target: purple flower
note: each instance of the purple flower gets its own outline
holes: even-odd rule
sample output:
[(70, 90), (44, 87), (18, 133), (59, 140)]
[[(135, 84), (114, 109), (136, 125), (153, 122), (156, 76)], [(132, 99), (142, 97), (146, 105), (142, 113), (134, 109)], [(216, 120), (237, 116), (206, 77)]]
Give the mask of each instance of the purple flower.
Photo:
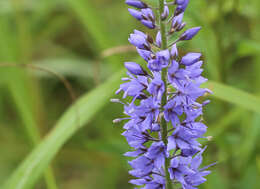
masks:
[(168, 69), (168, 81), (173, 84), (177, 84), (176, 85), (180, 82), (178, 81), (181, 80), (187, 79), (187, 78), (190, 73), (190, 72), (186, 70), (181, 68), (180, 70), (179, 67), (179, 63), (174, 60), (173, 60), (171, 65)]
[(145, 94), (142, 91), (146, 88), (148, 87), (147, 78), (144, 76), (137, 76), (137, 78), (132, 75), (133, 74), (128, 73), (128, 76), (129, 74), (130, 78), (124, 78), (125, 81), (129, 81), (130, 82), (121, 84), (119, 90), (117, 90), (116, 94), (117, 94), (122, 91), (124, 91), (124, 95), (123, 98), (126, 98), (128, 96), (132, 96), (137, 98), (139, 96)]
[(134, 62), (125, 62), (125, 64), (124, 64), (127, 70), (131, 73), (135, 75), (147, 75), (146, 71), (138, 64)]
[(134, 6), (133, 7), (141, 9), (146, 8), (147, 8), (147, 4), (144, 3), (144, 2), (137, 0), (127, 0), (124, 2), (130, 6)]
[(183, 33), (180, 37), (180, 40), (190, 40), (191, 39), (200, 31), (201, 27), (195, 27), (190, 29), (189, 29)]
[(147, 35), (142, 32), (141, 32), (137, 30), (135, 30), (133, 34), (130, 34), (130, 36), (128, 40), (129, 40), (129, 42), (135, 46), (140, 49), (149, 49), (150, 47), (149, 43), (147, 41)]
[(186, 184), (184, 185), (184, 189), (192, 189), (198, 186), (206, 181), (206, 179), (204, 177), (211, 173), (209, 172), (211, 171), (205, 171), (205, 168), (199, 169), (199, 167), (201, 164), (203, 159), (202, 156), (203, 151), (204, 153), (205, 148), (199, 152), (191, 161), (190, 163), (190, 167), (194, 172), (195, 173), (191, 174), (188, 175), (184, 177)]
[(142, 24), (151, 29), (154, 29), (155, 27), (155, 26), (154, 22), (150, 21), (151, 20), (142, 19), (141, 22)]
[(180, 13), (179, 15), (173, 18), (171, 26), (172, 29), (177, 30), (182, 24), (183, 17), (184, 13)]
[(175, 43), (172, 47), (170, 54), (172, 59), (176, 59), (174, 58), (178, 57), (178, 50), (176, 45)]
[(131, 170), (129, 173), (134, 176), (139, 178), (142, 177), (147, 176), (152, 173), (152, 171), (154, 167), (153, 161), (150, 159), (144, 156), (142, 156), (138, 157), (138, 158), (131, 161), (129, 163), (134, 170)]
[(161, 40), (161, 34), (159, 30), (156, 36), (156, 45), (159, 47), (161, 47), (161, 42), (162, 38)]
[[(195, 139), (196, 139), (196, 135), (189, 129), (182, 126), (178, 126), (176, 129), (168, 139), (169, 141), (167, 148), (168, 151), (174, 149), (181, 149), (182, 153), (184, 156), (188, 156), (193, 155), (200, 150), (201, 150), (200, 145)], [(189, 154), (192, 153), (194, 154)]]
[(183, 56), (181, 60), (181, 64), (183, 64), (187, 66), (189, 66), (195, 63), (200, 59), (201, 55), (201, 53), (190, 53), (186, 54), (185, 56)]
[(137, 48), (137, 51), (142, 58), (146, 61), (147, 61), (151, 59), (151, 53), (152, 55), (151, 51), (141, 49)]
[(175, 2), (177, 5), (177, 7), (175, 11), (175, 15), (177, 15), (183, 12), (184, 12), (188, 5), (189, 1), (190, 0), (176, 0)]
[(147, 89), (147, 91), (151, 94), (158, 100), (160, 100), (165, 90), (164, 82), (161, 79), (161, 75), (157, 73), (155, 75), (154, 73), (154, 78), (149, 85)]
[(141, 20), (142, 18), (142, 12), (134, 9), (129, 8), (128, 10), (130, 14), (138, 20)]
[(184, 185), (186, 184), (185, 179), (184, 180), (185, 175), (189, 175), (194, 174), (194, 172), (190, 167), (189, 169), (190, 158), (187, 158), (179, 156), (180, 157), (176, 157), (171, 160), (170, 169), (169, 167), (170, 176), (172, 180), (176, 180), (180, 182), (183, 186)]
[(165, 156), (166, 158), (167, 154), (166, 148), (163, 142), (162, 141), (160, 142), (154, 142), (150, 147), (145, 155), (147, 157), (150, 159), (154, 160), (154, 164), (158, 169), (162, 167), (163, 166), (165, 161)]
[(180, 103), (175, 101), (176, 100), (170, 100), (164, 107), (164, 116), (166, 121), (168, 122), (172, 121), (171, 122), (174, 128), (177, 124), (179, 124), (179, 116), (182, 115), (183, 111), (183, 108)]
[(164, 11), (161, 16), (163, 21), (164, 20), (169, 16), (169, 10), (168, 6), (165, 6), (164, 9)]
[(168, 65), (169, 64), (170, 56), (169, 50), (164, 50), (157, 52), (155, 57), (149, 60), (148, 63), (148, 68), (153, 71), (161, 71), (162, 68), (166, 68)]
[(145, 147), (142, 145), (148, 141), (148, 138), (143, 134), (142, 133), (140, 130), (134, 128), (130, 128), (132, 129), (129, 129), (122, 133), (123, 137), (124, 135), (127, 141), (130, 146), (136, 149), (143, 148)]
[(154, 14), (152, 10), (153, 9), (147, 8), (146, 9), (142, 9), (141, 12), (142, 12), (142, 16), (141, 23), (145, 25), (147, 27), (151, 29), (154, 29), (155, 27), (155, 19)]

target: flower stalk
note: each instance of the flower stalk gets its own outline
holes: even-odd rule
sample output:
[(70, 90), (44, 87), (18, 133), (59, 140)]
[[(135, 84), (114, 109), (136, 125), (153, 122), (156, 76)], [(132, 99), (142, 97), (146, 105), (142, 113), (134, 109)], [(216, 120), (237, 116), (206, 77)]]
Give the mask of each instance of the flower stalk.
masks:
[[(164, 11), (164, 0), (158, 0), (159, 8), (159, 20), (160, 24), (161, 40), (161, 46), (162, 50), (168, 49), (167, 48), (167, 43), (166, 24), (163, 18), (162, 19), (162, 15)], [(166, 157), (165, 158), (165, 174), (166, 184), (165, 188), (168, 189), (173, 189), (172, 184), (168, 170), (170, 163), (170, 159)], [(168, 130), (166, 119), (165, 121), (164, 116), (161, 121), (162, 131), (162, 139), (166, 147), (168, 144), (167, 136), (168, 134), (167, 130)], [(163, 69), (162, 68), (161, 76), (164, 83), (165, 89), (166, 92), (167, 90), (167, 67)], [(164, 93), (162, 97), (161, 106), (162, 109), (166, 104), (167, 102), (167, 93)]]
[[(139, 0), (126, 0), (127, 4), (133, 7), (129, 9), (130, 14), (151, 30), (158, 30), (155, 39), (151, 36), (140, 31), (136, 30), (130, 35), (129, 42), (136, 47), (138, 53), (147, 63), (147, 68), (143, 68), (138, 64), (134, 62), (125, 62), (125, 66), (127, 70), (128, 77), (122, 79), (125, 83), (121, 84), (119, 89), (116, 93), (124, 92), (123, 96), (124, 102), (113, 98), (111, 102), (117, 102), (124, 105), (124, 113), (128, 116), (124, 118), (115, 119), (113, 123), (118, 123), (122, 121), (129, 120), (124, 126), (123, 135), (133, 150), (124, 155), (135, 158), (129, 163), (133, 169), (129, 173), (138, 179), (130, 179), (130, 183), (142, 187), (142, 189), (173, 189), (176, 185), (181, 185), (183, 189), (196, 189), (197, 186), (207, 180), (203, 177), (210, 173), (205, 168), (199, 168), (202, 161), (202, 154), (205, 150), (197, 140), (199, 138), (207, 138), (203, 136), (207, 128), (202, 122), (203, 108), (209, 101), (199, 102), (197, 100), (210, 90), (200, 88), (200, 85), (207, 80), (201, 74), (203, 70), (201, 67), (203, 62), (200, 53), (188, 53), (184, 56), (180, 57), (177, 46), (178, 42), (190, 40), (198, 33), (201, 27), (195, 27), (187, 30), (180, 35), (175, 42), (169, 45), (167, 39), (171, 35), (176, 35), (187, 25), (182, 21), (184, 12), (186, 10), (189, 0), (176, 0), (169, 4), (164, 0), (158, 0), (158, 7), (152, 7)], [(169, 6), (177, 6), (171, 16)], [(158, 13), (156, 17), (154, 11)]]

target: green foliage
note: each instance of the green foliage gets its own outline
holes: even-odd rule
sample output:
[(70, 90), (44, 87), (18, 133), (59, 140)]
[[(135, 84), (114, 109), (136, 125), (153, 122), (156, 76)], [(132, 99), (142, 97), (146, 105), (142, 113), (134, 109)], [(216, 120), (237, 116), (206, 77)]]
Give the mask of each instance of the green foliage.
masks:
[[(128, 148), (121, 134), (121, 125), (113, 127), (111, 123), (113, 119), (122, 115), (120, 106), (108, 103), (121, 81), (123, 61), (134, 59), (137, 54), (132, 52), (113, 52), (118, 55), (103, 56), (105, 50), (121, 45), (128, 45), (127, 36), (135, 28), (142, 27), (128, 13), (124, 1), (86, 0), (41, 0), (37, 1), (27, 0), (0, 1), (0, 63), (34, 64), (62, 75), (67, 78), (73, 87), (74, 92), (80, 97), (77, 102), (69, 107), (71, 100), (62, 83), (55, 77), (44, 71), (20, 68), (0, 67), (0, 138), (1, 142), (0, 173), (0, 185), (5, 189), (21, 189), (40, 188), (85, 189), (104, 189), (129, 188), (126, 159), (122, 155)], [(181, 54), (190, 51), (202, 51), (205, 59), (205, 75), (211, 80), (204, 85), (214, 92), (210, 96), (212, 103), (206, 107), (204, 118), (209, 128), (208, 135), (213, 136), (213, 141), (206, 142), (209, 148), (205, 154), (206, 162), (219, 161), (220, 163), (212, 168), (213, 174), (208, 177), (208, 182), (200, 187), (205, 189), (224, 188), (253, 189), (259, 187), (260, 158), (259, 154), (260, 118), (260, 99), (259, 95), (260, 77), (260, 52), (259, 1), (232, 0), (228, 1), (218, 0), (208, 1), (199, 0), (192, 1), (185, 16), (188, 26), (202, 25), (203, 29), (192, 43), (181, 47)], [(155, 6), (158, 0), (147, 0)], [(136, 62), (146, 65), (139, 58)], [(44, 174), (44, 183), (40, 180)], [(51, 163), (54, 168), (49, 168)]]

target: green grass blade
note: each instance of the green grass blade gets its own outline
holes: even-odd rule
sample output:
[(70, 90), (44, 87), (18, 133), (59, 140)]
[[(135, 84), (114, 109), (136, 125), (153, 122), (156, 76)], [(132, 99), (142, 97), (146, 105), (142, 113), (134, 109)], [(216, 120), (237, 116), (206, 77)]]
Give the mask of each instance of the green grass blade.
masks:
[[(36, 91), (30, 77), (28, 77), (27, 73), (23, 70), (19, 69), (7, 68), (5, 69), (1, 68), (1, 75), (6, 82), (9, 91), (13, 99), (17, 111), (20, 118), (26, 134), (33, 148), (39, 143), (40, 139), (40, 133), (39, 133), (37, 121), (35, 113), (35, 107), (34, 102), (38, 101), (35, 99), (36, 93), (31, 91)], [(0, 34), (0, 38), (2, 42), (6, 41), (7, 42), (0, 45), (0, 55), (1, 61), (6, 62), (18, 62), (27, 63), (29, 57), (30, 52), (29, 48), (30, 46), (28, 38), (29, 34), (27, 26), (27, 23), (24, 18), (20, 5), (17, 1), (13, 1), (13, 8), (15, 13), (15, 17), (17, 28), (17, 40), (13, 41), (12, 30), (8, 21), (5, 17), (0, 19), (0, 25), (5, 26), (5, 29), (1, 30)], [(52, 171), (50, 167), (45, 174), (45, 178), (48, 189), (56, 189), (55, 184), (55, 179)], [(5, 44), (10, 44), (8, 49)], [(21, 47), (18, 50), (17, 47)], [(35, 101), (31, 100), (34, 99)], [(16, 60), (19, 59), (19, 61)]]
[(206, 87), (212, 90), (213, 92), (213, 96), (224, 101), (237, 105), (251, 111), (258, 113), (260, 113), (260, 98), (257, 97), (251, 94), (230, 86), (216, 82), (212, 81), (209, 81), (202, 86), (205, 87)]
[(76, 104), (71, 107), (62, 117), (57, 124), (54, 129), (25, 160), (17, 169), (13, 174), (7, 181), (3, 188), (8, 189), (28, 189), (33, 188), (34, 184), (38, 179), (62, 146), (67, 140), (94, 116), (97, 112), (101, 110), (103, 106), (107, 103), (114, 93), (114, 89), (116, 89), (121, 81), (119, 78), (123, 75), (122, 72), (119, 72), (106, 82), (88, 94), (79, 99)]

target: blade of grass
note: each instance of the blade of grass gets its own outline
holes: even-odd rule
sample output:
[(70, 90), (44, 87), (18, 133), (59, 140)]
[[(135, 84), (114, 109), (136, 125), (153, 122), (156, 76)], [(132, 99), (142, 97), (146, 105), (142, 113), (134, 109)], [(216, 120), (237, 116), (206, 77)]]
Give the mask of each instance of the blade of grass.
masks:
[(209, 81), (202, 86), (205, 87), (206, 87), (212, 90), (213, 92), (212, 96), (214, 97), (222, 100), (239, 106), (251, 111), (258, 113), (260, 113), (260, 98), (257, 97), (251, 94), (246, 92), (227, 85), (212, 81)]
[(76, 102), (62, 117), (58, 122), (52, 131), (33, 151), (18, 168), (13, 174), (7, 181), (3, 188), (8, 189), (28, 189), (33, 188), (35, 183), (49, 164), (50, 162), (59, 150), (70, 137), (92, 119), (95, 114), (102, 109), (102, 108), (108, 101), (113, 95), (114, 91), (113, 89), (117, 88), (120, 82), (119, 78), (123, 75), (121, 71), (113, 76), (105, 83), (101, 85), (90, 93), (85, 95)]
[[(24, 129), (29, 139), (32, 146), (36, 146), (40, 140), (40, 135), (37, 126), (38, 125), (36, 119), (34, 106), (32, 102), (35, 98), (32, 94), (33, 87), (33, 83), (31, 82), (31, 78), (27, 76), (26, 72), (24, 70), (10, 69), (5, 69), (5, 73), (1, 76), (6, 78), (8, 89), (12, 96), (18, 112), (24, 126)], [(0, 54), (1, 60), (8, 61), (15, 61), (17, 59), (21, 60), (18, 62), (27, 62), (30, 55), (30, 51), (29, 34), (27, 31), (27, 23), (23, 15), (20, 3), (16, 0), (12, 0), (12, 4), (14, 11), (15, 18), (17, 29), (17, 40), (12, 41), (13, 35), (6, 18), (2, 18), (0, 22), (4, 24), (6, 28), (0, 34), (0, 38), (12, 43), (14, 48), (6, 48), (6, 43), (2, 46), (0, 46), (1, 51)], [(45, 175), (46, 184), (48, 189), (56, 189), (55, 184), (55, 179), (53, 175), (52, 171), (49, 167)], [(17, 46), (20, 49), (16, 49)]]

